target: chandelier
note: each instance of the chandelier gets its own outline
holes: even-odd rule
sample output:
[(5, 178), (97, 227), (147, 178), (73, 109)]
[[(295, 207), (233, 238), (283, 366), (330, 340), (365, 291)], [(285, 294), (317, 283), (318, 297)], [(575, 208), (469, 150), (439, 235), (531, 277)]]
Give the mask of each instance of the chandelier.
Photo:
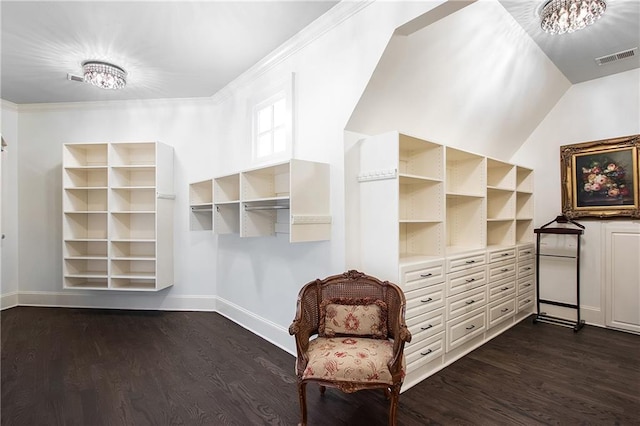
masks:
[(82, 63), (84, 75), (83, 81), (104, 89), (121, 89), (125, 87), (127, 74), (125, 70), (120, 67), (109, 63), (98, 61), (86, 61)]
[(543, 6), (541, 14), (541, 26), (544, 31), (551, 34), (556, 34), (571, 33), (592, 24), (601, 17), (606, 8), (606, 4), (604, 0), (550, 0)]

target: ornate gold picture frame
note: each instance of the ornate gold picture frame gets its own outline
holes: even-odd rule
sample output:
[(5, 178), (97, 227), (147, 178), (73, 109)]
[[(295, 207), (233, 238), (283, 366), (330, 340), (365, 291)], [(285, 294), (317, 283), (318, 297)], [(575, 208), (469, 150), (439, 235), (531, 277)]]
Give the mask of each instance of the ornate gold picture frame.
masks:
[(622, 137), (562, 146), (561, 147), (562, 212), (567, 218), (588, 217), (606, 218), (619, 217), (640, 218), (639, 158), (640, 152), (640, 135)]

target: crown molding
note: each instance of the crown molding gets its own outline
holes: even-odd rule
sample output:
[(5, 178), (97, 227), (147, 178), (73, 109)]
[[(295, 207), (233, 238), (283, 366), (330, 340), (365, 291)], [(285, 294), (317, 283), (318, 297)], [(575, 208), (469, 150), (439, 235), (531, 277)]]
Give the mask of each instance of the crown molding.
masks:
[(105, 101), (67, 102), (51, 103), (13, 104), (19, 112), (40, 112), (85, 109), (97, 110), (104, 109), (121, 109), (136, 106), (151, 107), (155, 107), (179, 104), (188, 104), (190, 103), (199, 105), (206, 104), (212, 105), (212, 101), (210, 97), (196, 97), (194, 98), (172, 98), (150, 99), (119, 100)]
[(0, 107), (3, 109), (17, 112), (19, 108), (18, 104), (12, 103), (14, 102), (7, 101), (3, 99), (0, 99)]
[(280, 46), (275, 50), (214, 94), (211, 98), (215, 103), (219, 103), (230, 97), (236, 90), (255, 80), (262, 75), (299, 51), (346, 20), (353, 16), (371, 4), (376, 0), (343, 0)]

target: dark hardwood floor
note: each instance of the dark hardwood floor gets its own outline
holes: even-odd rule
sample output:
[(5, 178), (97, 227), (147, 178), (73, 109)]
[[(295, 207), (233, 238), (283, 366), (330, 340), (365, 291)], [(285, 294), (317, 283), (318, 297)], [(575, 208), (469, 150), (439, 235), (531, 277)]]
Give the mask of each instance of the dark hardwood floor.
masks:
[[(298, 402), (293, 372), (295, 358), (217, 314), (201, 312), (150, 312), (18, 307), (1, 312), (1, 425), (55, 425), (295, 425), (298, 420)], [(640, 425), (640, 336), (587, 326), (577, 334), (568, 328), (525, 321), (401, 395), (398, 417), (399, 425), (532, 425), (539, 424)], [(308, 386), (309, 425), (386, 425), (387, 404), (382, 392), (363, 391), (349, 395), (330, 388), (322, 398), (316, 386)]]

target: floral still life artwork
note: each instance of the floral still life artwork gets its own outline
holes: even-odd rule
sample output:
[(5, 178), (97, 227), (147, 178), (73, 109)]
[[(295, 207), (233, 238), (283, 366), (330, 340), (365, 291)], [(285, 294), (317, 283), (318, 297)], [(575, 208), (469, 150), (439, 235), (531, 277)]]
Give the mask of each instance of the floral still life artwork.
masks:
[(640, 193), (638, 172), (640, 144), (640, 134), (625, 137), (561, 146), (562, 209), (565, 216), (569, 218), (582, 217), (596, 217), (600, 218), (619, 217), (640, 218)]

